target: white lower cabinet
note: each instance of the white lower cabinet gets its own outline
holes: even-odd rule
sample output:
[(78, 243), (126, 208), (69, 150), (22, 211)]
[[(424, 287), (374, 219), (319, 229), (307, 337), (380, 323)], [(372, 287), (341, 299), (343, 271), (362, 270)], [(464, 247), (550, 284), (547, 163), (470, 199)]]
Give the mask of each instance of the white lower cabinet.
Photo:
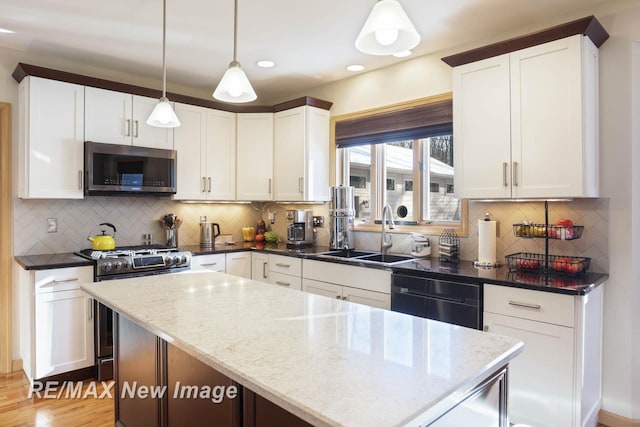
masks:
[(509, 364), (509, 421), (515, 424), (519, 423), (544, 427), (569, 426), (595, 426), (601, 402), (601, 379), (602, 285), (584, 296), (574, 296), (484, 284), (484, 327), (485, 331), (517, 338), (524, 342), (524, 351)]
[(269, 273), (268, 274), (269, 258), (269, 254), (264, 253), (260, 253), (254, 252), (252, 255), (252, 279), (257, 281), (266, 282), (268, 283)]
[(302, 279), (300, 276), (296, 276), (279, 273), (270, 271), (268, 281), (271, 284), (298, 290), (302, 290)]
[(234, 252), (226, 254), (226, 266), (225, 270), (227, 274), (229, 274), (249, 279), (253, 278), (252, 277), (251, 252), (247, 251), (241, 252)]
[(94, 300), (79, 289), (80, 284), (93, 282), (93, 267), (87, 266), (35, 271), (18, 268), (20, 311), (20, 352), (26, 377), (31, 381), (94, 365)]
[(191, 270), (196, 271), (201, 271), (205, 270), (225, 273), (226, 269), (226, 259), (225, 254), (211, 254), (207, 255), (201, 255), (192, 257), (191, 266)]
[(304, 259), (302, 263), (302, 290), (308, 292), (380, 308), (390, 309), (390, 294), (391, 272), (386, 270), (340, 264), (328, 262)]

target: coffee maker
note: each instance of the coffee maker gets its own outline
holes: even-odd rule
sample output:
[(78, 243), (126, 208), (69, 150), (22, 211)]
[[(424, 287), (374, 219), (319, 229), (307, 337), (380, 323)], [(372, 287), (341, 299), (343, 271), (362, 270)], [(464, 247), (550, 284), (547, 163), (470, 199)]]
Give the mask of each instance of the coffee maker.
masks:
[(313, 243), (314, 236), (313, 223), (313, 215), (311, 210), (293, 210), (293, 223), (288, 226), (287, 233), (287, 246), (290, 247), (297, 248), (311, 246)]

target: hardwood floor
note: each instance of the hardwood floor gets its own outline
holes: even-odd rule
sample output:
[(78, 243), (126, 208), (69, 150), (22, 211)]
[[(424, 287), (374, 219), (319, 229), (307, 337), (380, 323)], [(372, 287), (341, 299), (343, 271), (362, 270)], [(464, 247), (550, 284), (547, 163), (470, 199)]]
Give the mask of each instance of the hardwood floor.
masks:
[[(44, 389), (41, 393), (39, 398), (35, 395), (29, 399), (29, 383), (22, 371), (0, 376), (0, 426), (5, 427), (41, 426), (54, 427), (60, 426), (89, 427), (114, 427), (114, 403), (112, 398), (107, 397), (99, 398), (106, 390), (99, 381), (84, 381), (82, 385), (82, 391), (75, 391), (79, 397), (73, 397), (74, 389), (60, 391), (61, 398), (46, 398)], [(61, 388), (49, 392), (51, 396), (55, 395)]]

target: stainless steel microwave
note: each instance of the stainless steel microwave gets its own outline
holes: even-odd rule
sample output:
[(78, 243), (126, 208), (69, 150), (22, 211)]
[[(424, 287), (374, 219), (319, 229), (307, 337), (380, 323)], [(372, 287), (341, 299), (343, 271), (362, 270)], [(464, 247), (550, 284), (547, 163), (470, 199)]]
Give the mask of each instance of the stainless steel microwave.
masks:
[(176, 162), (177, 154), (175, 150), (160, 149), (85, 141), (84, 145), (85, 163), (85, 195), (133, 195), (168, 196), (176, 193)]

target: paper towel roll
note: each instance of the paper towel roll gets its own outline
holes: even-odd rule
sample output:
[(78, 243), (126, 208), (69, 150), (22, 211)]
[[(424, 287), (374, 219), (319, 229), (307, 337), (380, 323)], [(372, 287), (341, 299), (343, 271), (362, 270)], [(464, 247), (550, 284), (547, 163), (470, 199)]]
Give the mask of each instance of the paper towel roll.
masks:
[(496, 221), (492, 221), (478, 220), (478, 262), (485, 264), (495, 264), (497, 260), (496, 259)]

